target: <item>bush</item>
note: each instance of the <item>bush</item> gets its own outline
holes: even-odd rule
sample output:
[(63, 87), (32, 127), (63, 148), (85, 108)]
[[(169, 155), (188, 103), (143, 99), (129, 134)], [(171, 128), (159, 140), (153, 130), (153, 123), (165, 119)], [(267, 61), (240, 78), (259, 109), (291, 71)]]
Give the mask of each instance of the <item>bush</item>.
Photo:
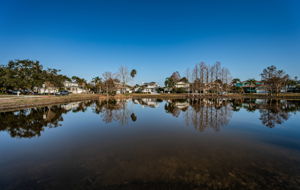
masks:
[(173, 92), (178, 93), (186, 93), (186, 89), (182, 88), (177, 88), (173, 90), (175, 91)]

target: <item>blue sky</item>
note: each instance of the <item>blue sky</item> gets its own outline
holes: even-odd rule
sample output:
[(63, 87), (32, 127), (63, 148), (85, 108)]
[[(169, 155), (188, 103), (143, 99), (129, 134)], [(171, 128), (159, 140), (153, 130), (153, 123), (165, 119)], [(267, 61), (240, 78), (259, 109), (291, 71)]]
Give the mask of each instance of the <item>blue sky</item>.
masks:
[(141, 82), (156, 81), (162, 84), (165, 78), (174, 71), (178, 71), (184, 74), (187, 68), (191, 68), (197, 63), (203, 61), (209, 64), (219, 61), (230, 70), (232, 75), (243, 80), (250, 78), (260, 79), (259, 75), (263, 68), (273, 64), (285, 70), (292, 76), (300, 76), (300, 1), (294, 0), (200, 0), (194, 1), (180, 0), (87, 0), (83, 1), (75, 0), (64, 1), (60, 0), (0, 0), (0, 64), (4, 64), (13, 59), (29, 59), (38, 60), (46, 67), (52, 67), (61, 69), (63, 74), (80, 76), (89, 80), (93, 77), (101, 75), (105, 71), (117, 72), (119, 66), (124, 65), (131, 69), (135, 68), (138, 72), (135, 82)]

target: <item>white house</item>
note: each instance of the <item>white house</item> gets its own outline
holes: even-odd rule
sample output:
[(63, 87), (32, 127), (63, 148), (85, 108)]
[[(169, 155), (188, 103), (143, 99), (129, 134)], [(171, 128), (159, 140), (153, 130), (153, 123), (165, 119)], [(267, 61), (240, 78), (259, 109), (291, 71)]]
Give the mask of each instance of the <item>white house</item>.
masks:
[(143, 93), (148, 93), (152, 94), (157, 93), (157, 88), (159, 88), (159, 85), (155, 82), (152, 82), (148, 83), (143, 83), (143, 85), (141, 87)]
[(35, 86), (34, 91), (40, 94), (53, 94), (58, 92), (59, 90), (60, 89), (54, 86), (54, 85), (49, 82), (45, 82), (42, 86), (41, 88), (36, 87)]
[(119, 82), (115, 82), (116, 92), (116, 94), (121, 94), (122, 92), (125, 93), (133, 93), (132, 87), (128, 85), (125, 85), (123, 88), (123, 84)]
[(184, 88), (188, 89), (190, 86), (190, 84), (182, 81), (180, 81), (176, 83), (175, 86), (177, 88)]
[(78, 83), (74, 82), (66, 81), (64, 83), (64, 88), (70, 92), (74, 94), (78, 94), (85, 93), (88, 91), (80, 87)]

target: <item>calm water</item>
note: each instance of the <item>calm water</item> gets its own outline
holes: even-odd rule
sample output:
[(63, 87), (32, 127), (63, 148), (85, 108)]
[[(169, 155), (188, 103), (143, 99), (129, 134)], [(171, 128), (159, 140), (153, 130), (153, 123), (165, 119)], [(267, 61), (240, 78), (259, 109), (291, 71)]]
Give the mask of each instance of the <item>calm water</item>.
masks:
[(273, 189), (300, 189), (300, 101), (271, 101), (255, 99), (249, 100), (171, 100), (137, 99), (135, 100), (93, 101), (81, 102), (22, 110), (13, 112), (0, 112), (0, 189), (153, 189)]

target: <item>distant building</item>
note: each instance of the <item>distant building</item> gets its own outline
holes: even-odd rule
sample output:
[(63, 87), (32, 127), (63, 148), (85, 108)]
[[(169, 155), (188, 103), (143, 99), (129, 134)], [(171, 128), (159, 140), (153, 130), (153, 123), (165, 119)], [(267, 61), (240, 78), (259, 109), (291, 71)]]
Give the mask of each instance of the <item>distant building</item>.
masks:
[[(266, 86), (263, 82), (264, 81), (256, 81), (255, 84), (250, 85), (247, 81), (245, 81), (235, 84), (235, 86), (240, 87), (242, 88), (245, 93), (268, 93), (268, 90)], [(282, 93), (284, 93), (288, 91), (288, 89), (285, 85), (280, 91)]]
[(190, 84), (186, 82), (180, 81), (175, 84), (175, 88), (189, 88), (190, 86)]
[(49, 82), (45, 82), (42, 86), (41, 88), (36, 87), (35, 86), (34, 91), (40, 94), (53, 94), (58, 92), (59, 90), (59, 88), (54, 86), (53, 84)]
[(55, 86), (55, 85), (49, 82), (45, 82), (42, 86), (41, 88), (36, 87), (35, 86), (34, 91), (40, 94), (54, 94), (58, 92), (63, 89), (66, 90), (67, 90), (71, 93), (76, 94), (87, 93), (88, 91), (79, 86), (78, 83), (67, 81), (66, 80), (63, 84), (63, 87), (60, 88)]
[(67, 90), (72, 93), (75, 94), (87, 93), (88, 91), (79, 86), (79, 84), (75, 82), (67, 81), (66, 82), (65, 80), (64, 85), (65, 90)]
[(115, 84), (116, 94), (120, 94), (124, 93), (128, 94), (129, 93), (133, 93), (133, 87), (132, 87), (129, 85), (127, 85), (123, 86), (123, 84), (119, 82), (115, 82)]
[(151, 82), (147, 83), (143, 83), (143, 85), (139, 88), (141, 88), (141, 92), (144, 93), (151, 93), (149, 94), (157, 93), (157, 88), (158, 90), (159, 86), (156, 82)]
[(236, 87), (241, 87), (245, 93), (267, 93), (267, 90), (263, 82), (261, 81), (256, 81), (255, 84), (249, 84), (249, 82), (245, 81), (238, 83), (235, 84)]

